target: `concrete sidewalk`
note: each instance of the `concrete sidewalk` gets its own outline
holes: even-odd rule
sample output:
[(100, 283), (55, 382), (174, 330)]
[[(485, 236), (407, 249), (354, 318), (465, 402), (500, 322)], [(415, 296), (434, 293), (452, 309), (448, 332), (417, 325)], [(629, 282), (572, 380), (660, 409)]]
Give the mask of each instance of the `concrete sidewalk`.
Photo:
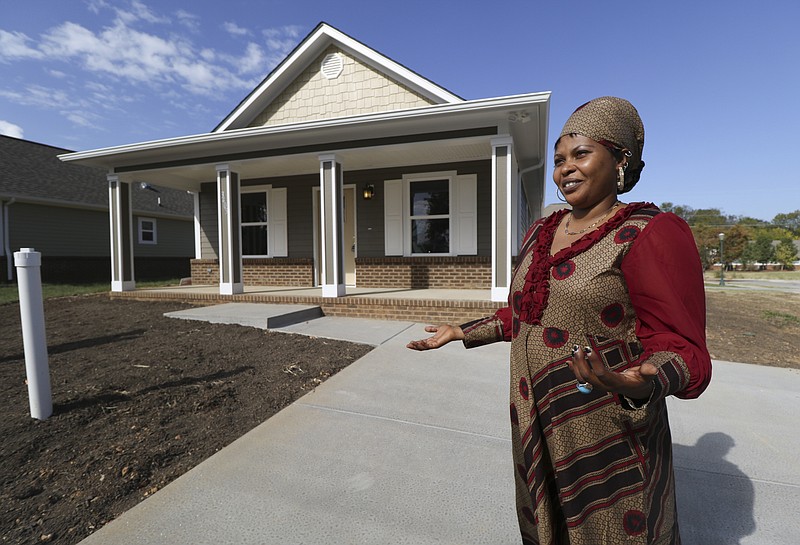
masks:
[[(148, 544), (405, 544), (519, 544), (514, 505), (507, 402), (508, 345), (502, 343), (467, 351), (457, 344), (423, 354), (403, 347), (409, 340), (425, 336), (422, 325), (363, 320), (354, 330), (368, 333), (376, 348), (325, 383), (83, 541), (83, 545)], [(800, 531), (800, 466), (795, 458), (800, 449), (800, 436), (795, 432), (800, 413), (800, 371), (715, 361), (715, 376), (707, 392), (698, 401), (669, 400), (675, 452), (675, 471), (684, 544), (796, 545)], [(331, 337), (354, 331), (353, 319), (323, 318), (289, 327), (304, 334)]]

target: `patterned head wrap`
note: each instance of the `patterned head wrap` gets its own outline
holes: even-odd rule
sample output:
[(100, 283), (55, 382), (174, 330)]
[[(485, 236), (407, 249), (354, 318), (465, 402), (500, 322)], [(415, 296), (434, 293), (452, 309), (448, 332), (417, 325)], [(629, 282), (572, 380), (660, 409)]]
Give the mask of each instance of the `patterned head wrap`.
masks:
[(628, 148), (631, 153), (625, 173), (625, 187), (620, 193), (630, 191), (638, 181), (644, 165), (642, 158), (644, 142), (644, 129), (642, 121), (637, 111), (631, 103), (621, 98), (608, 96), (595, 99), (577, 108), (564, 125), (559, 138), (569, 134), (576, 134), (590, 138), (608, 147), (617, 149)]

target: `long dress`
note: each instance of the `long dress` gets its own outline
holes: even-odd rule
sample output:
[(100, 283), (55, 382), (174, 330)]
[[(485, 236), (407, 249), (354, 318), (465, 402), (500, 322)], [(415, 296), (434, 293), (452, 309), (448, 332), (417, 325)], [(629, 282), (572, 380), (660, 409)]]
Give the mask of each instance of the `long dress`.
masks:
[[(550, 254), (554, 233), (566, 211), (557, 212), (535, 223), (526, 235), (512, 280), (508, 305), (493, 316), (463, 325), (467, 348), (498, 341), (511, 341), (510, 408), (518, 517), (523, 544), (584, 545), (617, 544), (680, 544), (676, 512), (671, 440), (665, 399), (669, 394), (682, 398), (697, 398), (710, 382), (711, 363), (705, 342), (705, 301), (701, 264), (691, 232), (683, 220), (648, 203), (631, 203), (619, 211), (603, 225), (554, 255)], [(652, 395), (648, 400), (633, 400), (596, 390), (587, 395), (577, 391), (575, 376), (568, 367), (573, 345), (590, 346), (614, 371), (650, 362), (659, 368)]]

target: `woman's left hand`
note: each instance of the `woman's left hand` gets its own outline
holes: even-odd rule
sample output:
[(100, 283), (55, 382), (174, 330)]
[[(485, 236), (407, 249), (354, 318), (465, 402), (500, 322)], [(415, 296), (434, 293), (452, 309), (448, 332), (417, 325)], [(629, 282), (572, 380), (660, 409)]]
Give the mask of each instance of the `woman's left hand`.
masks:
[(652, 364), (647, 362), (639, 366), (626, 369), (620, 372), (616, 372), (610, 369), (599, 355), (588, 347), (584, 348), (577, 347), (574, 351), (570, 367), (574, 374), (578, 383), (590, 383), (592, 389), (619, 394), (634, 400), (645, 400), (649, 398), (654, 388), (654, 382), (658, 369)]

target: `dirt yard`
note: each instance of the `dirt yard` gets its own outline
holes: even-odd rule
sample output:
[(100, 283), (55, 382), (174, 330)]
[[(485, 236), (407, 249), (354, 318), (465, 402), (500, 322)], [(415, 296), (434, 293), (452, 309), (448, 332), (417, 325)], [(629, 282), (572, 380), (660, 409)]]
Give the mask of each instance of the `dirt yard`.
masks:
[[(0, 528), (3, 544), (55, 543), (72, 545), (161, 488), (369, 351), (368, 346), (237, 327), (163, 318), (162, 313), (188, 307), (177, 303), (110, 301), (105, 295), (47, 300), (45, 304), (51, 375), (54, 397), (54, 415), (44, 423), (31, 419), (28, 405), (18, 305), (0, 305), (0, 437)], [(715, 359), (800, 368), (800, 296), (739, 290), (708, 291), (708, 334), (710, 351)]]

